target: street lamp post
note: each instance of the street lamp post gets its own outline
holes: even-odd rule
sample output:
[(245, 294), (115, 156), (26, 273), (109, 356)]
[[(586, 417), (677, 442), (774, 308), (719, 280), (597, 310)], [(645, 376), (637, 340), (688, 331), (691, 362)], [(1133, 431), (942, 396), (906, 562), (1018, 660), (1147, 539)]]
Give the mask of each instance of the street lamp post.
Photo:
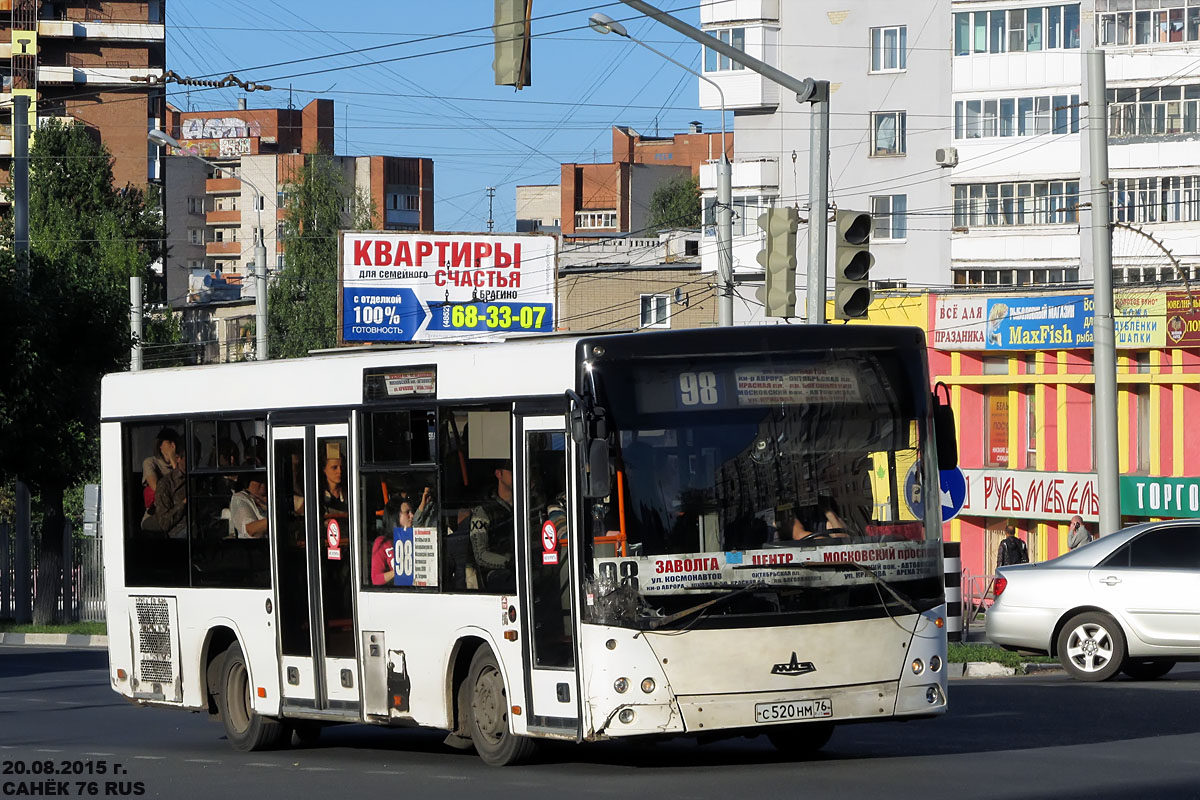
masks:
[(723, 327), (733, 326), (733, 298), (731, 164), (727, 156), (727, 144), (725, 100), (722, 89), (716, 82), (684, 64), (630, 35), (622, 24), (601, 13), (594, 13), (589, 20), (589, 27), (602, 34), (613, 33), (628, 39), (710, 84), (717, 90), (721, 105), (722, 144), (717, 183), (717, 219), (719, 303), (718, 307), (719, 325)]
[[(253, 183), (244, 177), (239, 170), (234, 177), (254, 190), (254, 201), (256, 213), (257, 231), (255, 238), (255, 298), (256, 334), (255, 360), (266, 361), (269, 357), (267, 322), (267, 288), (266, 255), (261, 215), (264, 194)], [(148, 138), (152, 143), (160, 147), (171, 147), (181, 150), (180, 142), (162, 130), (154, 129), (149, 131)], [(216, 169), (223, 169), (221, 166), (196, 154), (187, 154), (199, 161)]]

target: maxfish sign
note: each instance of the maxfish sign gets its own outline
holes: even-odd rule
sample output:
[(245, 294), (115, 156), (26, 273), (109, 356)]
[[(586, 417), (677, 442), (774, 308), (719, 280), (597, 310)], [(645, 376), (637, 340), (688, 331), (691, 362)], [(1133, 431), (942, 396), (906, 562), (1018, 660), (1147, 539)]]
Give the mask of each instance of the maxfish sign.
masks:
[(549, 332), (555, 329), (556, 236), (541, 235), (458, 234), (342, 231), (340, 247), (341, 279), (340, 311), (342, 338), (347, 343), (384, 342), (486, 341), (514, 332)]

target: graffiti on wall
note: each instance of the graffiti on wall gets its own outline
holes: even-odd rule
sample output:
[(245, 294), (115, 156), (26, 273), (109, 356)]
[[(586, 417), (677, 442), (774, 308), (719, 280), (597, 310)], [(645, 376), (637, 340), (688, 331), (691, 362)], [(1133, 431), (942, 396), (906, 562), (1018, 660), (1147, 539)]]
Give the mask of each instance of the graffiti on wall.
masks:
[(248, 121), (233, 117), (214, 117), (212, 118), (191, 118), (184, 120), (181, 124), (182, 137), (188, 139), (217, 139), (255, 137), (261, 136), (261, 124), (257, 121)]

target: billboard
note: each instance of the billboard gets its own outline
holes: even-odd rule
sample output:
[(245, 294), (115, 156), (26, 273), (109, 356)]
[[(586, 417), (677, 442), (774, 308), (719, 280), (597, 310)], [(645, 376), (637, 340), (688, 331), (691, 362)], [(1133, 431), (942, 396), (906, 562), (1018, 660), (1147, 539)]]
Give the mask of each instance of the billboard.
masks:
[(550, 332), (556, 328), (555, 290), (557, 236), (537, 234), (472, 234), (342, 231), (340, 245), (340, 279), (339, 314), (341, 337), (345, 343), (481, 341), (496, 340), (508, 334)]

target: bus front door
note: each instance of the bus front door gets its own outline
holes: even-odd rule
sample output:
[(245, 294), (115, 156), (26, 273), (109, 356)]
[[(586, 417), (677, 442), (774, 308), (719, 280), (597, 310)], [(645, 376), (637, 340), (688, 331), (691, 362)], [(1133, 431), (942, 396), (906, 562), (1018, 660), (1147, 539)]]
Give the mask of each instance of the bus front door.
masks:
[(560, 416), (519, 417), (518, 440), (521, 444), (518, 456), (518, 534), (525, 637), (525, 675), (529, 730), (543, 734), (576, 740), (581, 736), (581, 724), (577, 651), (577, 633), (570, 550), (576, 544), (568, 528), (568, 460), (564, 419)]
[(361, 702), (354, 630), (352, 565), (355, 557), (350, 527), (348, 425), (338, 423), (272, 427), (271, 444), (273, 458), (271, 535), (274, 543), (277, 573), (277, 626), (280, 652), (282, 709), (286, 715), (358, 720)]

